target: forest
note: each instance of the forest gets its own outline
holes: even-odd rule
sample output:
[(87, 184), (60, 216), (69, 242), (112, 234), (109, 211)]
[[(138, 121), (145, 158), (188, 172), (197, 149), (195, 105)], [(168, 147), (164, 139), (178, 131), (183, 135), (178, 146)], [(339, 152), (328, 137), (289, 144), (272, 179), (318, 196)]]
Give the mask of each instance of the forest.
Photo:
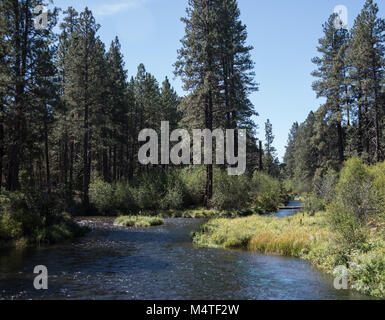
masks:
[[(35, 7), (46, 4), (41, 0), (1, 0), (0, 8), (0, 246), (26, 246), (55, 243), (87, 234), (88, 230), (74, 221), (77, 216), (120, 216), (119, 225), (144, 227), (163, 224), (162, 218), (175, 217), (211, 218), (193, 237), (194, 243), (200, 246), (235, 248), (304, 258), (330, 274), (337, 266), (346, 265), (353, 288), (365, 294), (385, 297), (385, 258), (384, 254), (385, 208), (385, 20), (378, 17), (379, 6), (372, 0), (366, 1), (351, 30), (335, 27), (336, 14), (331, 15), (323, 25), (323, 35), (317, 48), (318, 56), (314, 58), (313, 90), (322, 103), (318, 110), (310, 113), (303, 123), (295, 122), (290, 131), (284, 158), (280, 163), (274, 144), (273, 124), (267, 119), (262, 137), (255, 122), (259, 109), (250, 102), (250, 95), (259, 90), (258, 78), (251, 56), (252, 47), (247, 43), (247, 29), (240, 19), (241, 14), (236, 0), (189, 0), (186, 15), (181, 19), (185, 30), (173, 69), (175, 76), (182, 80), (185, 96), (179, 96), (168, 78), (157, 79), (140, 63), (134, 76), (127, 73), (118, 36), (108, 44), (102, 42), (98, 33), (101, 27), (88, 7), (79, 13), (72, 7), (48, 10), (46, 27), (37, 29)], [(219, 129), (235, 129), (236, 142), (241, 129), (247, 132), (247, 171), (241, 176), (229, 176), (226, 169), (232, 165), (142, 165), (138, 160), (140, 131), (149, 127), (159, 134), (164, 120), (169, 122), (170, 130)], [(303, 201), (301, 214), (279, 220), (268, 215), (295, 198)]]

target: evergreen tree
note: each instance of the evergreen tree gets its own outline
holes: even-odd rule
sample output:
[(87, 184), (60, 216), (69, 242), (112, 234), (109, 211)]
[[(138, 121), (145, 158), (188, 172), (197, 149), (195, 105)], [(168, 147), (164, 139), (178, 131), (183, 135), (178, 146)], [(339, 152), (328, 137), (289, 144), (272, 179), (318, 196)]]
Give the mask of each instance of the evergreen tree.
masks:
[(91, 154), (94, 138), (93, 133), (94, 127), (98, 120), (98, 114), (103, 103), (103, 99), (104, 77), (104, 46), (101, 42), (96, 34), (99, 28), (90, 10), (87, 7), (80, 15), (77, 28), (70, 38), (70, 45), (66, 54), (66, 66), (65, 73), (66, 77), (65, 88), (66, 101), (70, 105), (72, 121), (82, 135), (82, 179), (83, 201), (86, 208), (89, 202), (88, 194), (91, 172)]
[(180, 120), (180, 112), (178, 111), (178, 107), (180, 103), (180, 98), (172, 87), (170, 83), (168, 78), (166, 77), (162, 84), (161, 95), (162, 121), (170, 121), (170, 130), (172, 131), (178, 128), (178, 124)]
[(358, 137), (358, 152), (360, 156), (364, 150), (367, 162), (377, 162), (384, 158), (383, 152), (381, 146), (381, 126), (384, 115), (383, 90), (384, 68), (384, 42), (385, 20), (378, 17), (378, 6), (371, 0), (367, 0), (362, 11), (356, 19), (352, 31), (352, 35), (348, 52), (348, 58), (350, 65), (350, 75), (349, 79), (353, 95), (356, 100)]
[(296, 166), (295, 157), (295, 153), (296, 151), (295, 146), (299, 128), (299, 126), (298, 122), (295, 122), (292, 126), (291, 130), (290, 130), (284, 158), (284, 162), (286, 166), (285, 169), (287, 177), (291, 178), (292, 180), (294, 177), (294, 171)]
[[(103, 108), (104, 119), (107, 123), (107, 115), (109, 115), (112, 126), (110, 125), (110, 130), (111, 140), (105, 139), (108, 135), (105, 131), (108, 126), (105, 122), (103, 128), (101, 145), (103, 145), (103, 173), (104, 177), (108, 182), (108, 175), (107, 171), (108, 166), (107, 161), (107, 150), (109, 145), (113, 146), (111, 163), (112, 161), (112, 179), (116, 181), (119, 175), (120, 177), (125, 169), (121, 167), (128, 164), (125, 163), (124, 150), (128, 130), (127, 126), (128, 122), (127, 116), (128, 114), (126, 97), (127, 83), (127, 77), (124, 65), (123, 57), (121, 53), (121, 46), (117, 37), (116, 37), (112, 43), (106, 57), (107, 64), (108, 84), (108, 91), (109, 103), (104, 103)], [(118, 161), (120, 165), (118, 169)]]
[[(185, 24), (185, 35), (182, 41), (182, 47), (178, 52), (179, 54), (175, 73), (183, 78), (184, 88), (189, 93), (181, 105), (183, 115), (182, 124), (189, 128), (202, 128), (211, 130), (215, 127), (219, 127), (235, 129), (243, 128), (250, 129), (248, 135), (252, 136), (254, 124), (251, 118), (256, 114), (251, 103), (248, 98), (249, 94), (258, 88), (253, 81), (254, 76), (253, 65), (250, 56), (251, 47), (245, 45), (247, 35), (246, 28), (239, 19), (240, 13), (235, 0), (190, 0), (187, 10), (187, 17), (182, 19)], [(207, 206), (212, 196), (213, 190), (213, 165), (206, 165), (206, 182), (205, 205)], [(255, 150), (255, 138), (253, 144)]]
[(265, 124), (265, 147), (263, 161), (263, 166), (265, 171), (270, 175), (277, 177), (279, 176), (279, 162), (277, 158), (276, 151), (275, 147), (273, 145), (275, 137), (274, 138), (272, 125), (269, 119), (268, 119)]
[(333, 14), (323, 26), (324, 32), (324, 37), (319, 40), (318, 52), (322, 55), (312, 60), (319, 68), (311, 74), (319, 79), (313, 83), (313, 88), (316, 92), (318, 97), (326, 97), (326, 102), (323, 107), (325, 111), (325, 118), (330, 129), (337, 131), (337, 150), (339, 164), (342, 165), (344, 158), (344, 144), (343, 121), (343, 113), (345, 102), (346, 92), (345, 81), (345, 58), (346, 44), (348, 37), (348, 32), (344, 29), (336, 29), (335, 24), (336, 14)]
[[(35, 86), (43, 76), (40, 72), (46, 72), (37, 66), (46, 65), (51, 57), (49, 47), (54, 39), (53, 28), (56, 23), (57, 8), (47, 13), (48, 18), (46, 28), (42, 29), (36, 28), (34, 24), (34, 8), (43, 5), (43, 0), (27, 0), (19, 1), (3, 0), (1, 4), (2, 25), (1, 38), (1, 46), (3, 51), (2, 68), (6, 66), (7, 74), (5, 82), (2, 86), (5, 90), (2, 97), (2, 114), (6, 108), (8, 126), (6, 131), (7, 147), (7, 190), (15, 190), (19, 188), (19, 174), (21, 169), (26, 169), (32, 183), (34, 170), (33, 165), (34, 161), (39, 154), (34, 145), (30, 143), (38, 125), (36, 121), (34, 103), (45, 98), (41, 96), (42, 90), (36, 90)], [(45, 49), (47, 54), (43, 54), (41, 48)], [(2, 134), (4, 140), (4, 125)]]

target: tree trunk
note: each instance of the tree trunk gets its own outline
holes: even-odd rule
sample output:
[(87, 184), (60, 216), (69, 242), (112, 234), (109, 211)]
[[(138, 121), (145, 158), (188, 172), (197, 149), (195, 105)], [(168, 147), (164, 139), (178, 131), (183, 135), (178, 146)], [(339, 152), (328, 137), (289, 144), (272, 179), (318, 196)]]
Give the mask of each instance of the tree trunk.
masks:
[(110, 182), (109, 176), (108, 163), (108, 157), (106, 148), (104, 148), (103, 151), (103, 177), (105, 182)]
[(3, 120), (4, 122), (3, 109), (3, 105), (1, 105), (0, 114), (1, 114), (0, 123), (0, 193), (2, 189), (3, 175), (3, 165), (4, 147), (4, 127)]
[(72, 194), (73, 188), (73, 175), (74, 157), (74, 143), (75, 142), (71, 141), (70, 146), (70, 157), (69, 180), (69, 190)]
[(358, 143), (357, 148), (358, 154), (361, 158), (363, 151), (363, 136), (362, 125), (363, 121), (362, 114), (362, 108), (360, 105), (358, 108)]
[(115, 182), (117, 179), (117, 148), (116, 143), (113, 148), (113, 181)]
[(259, 140), (259, 171), (263, 171), (263, 147), (262, 142), (263, 141)]
[(342, 165), (344, 161), (344, 148), (343, 135), (343, 131), (342, 126), (340, 120), (337, 124), (338, 140), (338, 147), (339, 159), (339, 163)]
[[(45, 115), (44, 124), (44, 136), (45, 148), (45, 152), (46, 172), (46, 177), (47, 189), (48, 193), (51, 193), (51, 180), (50, 171), (49, 154), (48, 135), (48, 126), (47, 121), (48, 123), (47, 115)], [(65, 161), (66, 163), (66, 158)]]
[(83, 141), (83, 171), (84, 169), (83, 178), (83, 196), (84, 206), (87, 207), (89, 206), (89, 194), (88, 196), (90, 178), (89, 165), (89, 142), (88, 121), (88, 106), (87, 104), (85, 108), (84, 127), (85, 131)]
[[(204, 204), (207, 209), (210, 205), (210, 200), (212, 199), (213, 191), (213, 164), (207, 164), (206, 167), (206, 186)], [(212, 131), (213, 127), (213, 102), (212, 93), (210, 90), (206, 99), (206, 110), (205, 114), (206, 118), (206, 129)], [(210, 153), (213, 150), (209, 150)]]

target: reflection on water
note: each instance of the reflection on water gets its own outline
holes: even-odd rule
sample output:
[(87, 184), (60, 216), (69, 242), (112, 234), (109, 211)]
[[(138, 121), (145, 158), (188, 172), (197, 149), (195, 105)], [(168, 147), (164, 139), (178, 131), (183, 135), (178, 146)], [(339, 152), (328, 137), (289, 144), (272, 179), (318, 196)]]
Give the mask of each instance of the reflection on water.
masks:
[[(332, 279), (314, 269), (306, 262), (297, 259), (260, 255), (247, 252), (200, 248), (196, 248), (191, 244), (190, 233), (202, 224), (203, 220), (181, 219), (168, 219), (164, 226), (144, 230), (140, 229), (128, 229), (113, 227), (111, 218), (85, 218), (94, 230), (84, 238), (74, 243), (46, 248), (0, 253), (0, 299), (194, 299), (346, 299), (363, 298), (350, 291), (337, 291), (332, 288)], [(33, 270), (36, 265), (44, 265), (48, 267), (49, 275), (49, 289), (45, 291), (37, 291), (33, 289)]]

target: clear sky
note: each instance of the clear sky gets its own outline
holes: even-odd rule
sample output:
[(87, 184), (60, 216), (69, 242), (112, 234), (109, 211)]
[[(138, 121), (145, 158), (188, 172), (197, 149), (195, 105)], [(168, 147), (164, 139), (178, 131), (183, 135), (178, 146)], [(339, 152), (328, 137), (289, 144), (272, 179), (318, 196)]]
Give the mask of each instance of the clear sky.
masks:
[[(254, 46), (252, 57), (255, 63), (256, 80), (260, 85), (260, 91), (250, 96), (256, 110), (261, 115), (255, 120), (259, 127), (258, 137), (264, 141), (264, 124), (267, 119), (271, 120), (275, 137), (275, 143), (280, 159), (284, 156), (288, 133), (294, 121), (303, 122), (310, 110), (316, 110), (322, 101), (317, 99), (311, 88), (313, 80), (311, 73), (315, 68), (310, 59), (317, 55), (316, 48), (319, 39), (322, 35), (322, 25), (332, 13), (336, 5), (346, 5), (349, 13), (349, 28), (353, 25), (354, 19), (362, 8), (365, 1), (360, 0), (238, 0), (242, 22), (248, 26), (248, 43)], [(180, 19), (185, 13), (188, 0), (54, 0), (55, 5), (63, 9), (71, 5), (79, 11), (88, 6), (92, 11), (101, 27), (99, 34), (108, 47), (112, 39), (117, 35), (120, 39), (127, 69), (130, 76), (135, 74), (138, 65), (143, 62), (147, 70), (156, 76), (160, 83), (167, 75), (180, 96), (184, 94), (180, 79), (174, 79), (173, 69), (181, 39), (184, 34), (184, 26)], [(385, 6), (382, 0), (378, 0), (380, 11), (379, 15), (384, 18)]]

